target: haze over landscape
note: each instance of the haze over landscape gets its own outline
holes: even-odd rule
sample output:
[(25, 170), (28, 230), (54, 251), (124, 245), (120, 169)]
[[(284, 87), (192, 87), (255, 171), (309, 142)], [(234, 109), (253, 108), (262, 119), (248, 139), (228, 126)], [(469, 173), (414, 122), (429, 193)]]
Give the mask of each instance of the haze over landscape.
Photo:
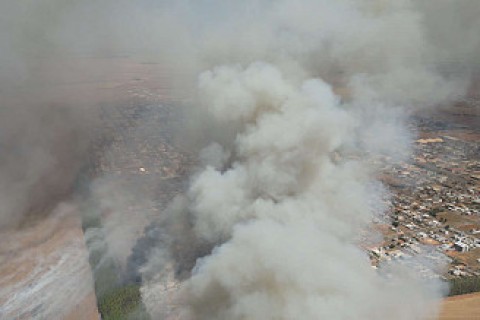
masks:
[(0, 264), (0, 319), (382, 319), (480, 319), (471, 294), (462, 300), (460, 293), (479, 291), (480, 234), (480, 94), (479, 85), (480, 29), (480, 2), (473, 0), (316, 0), (177, 1), (169, 0), (107, 1), (0, 0)]

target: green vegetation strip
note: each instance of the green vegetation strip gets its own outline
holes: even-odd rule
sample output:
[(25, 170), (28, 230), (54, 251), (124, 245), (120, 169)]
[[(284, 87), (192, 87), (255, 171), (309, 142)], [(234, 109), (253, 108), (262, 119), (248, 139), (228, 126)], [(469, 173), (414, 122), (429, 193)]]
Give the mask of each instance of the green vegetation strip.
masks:
[(98, 307), (103, 320), (125, 320), (129, 319), (142, 320), (149, 320), (150, 318), (147, 313), (141, 299), (140, 290), (140, 285), (128, 285), (128, 286), (117, 288), (106, 294), (98, 300)]
[(449, 296), (453, 296), (471, 293), (480, 292), (480, 276), (469, 276), (467, 277), (454, 278), (449, 280), (450, 287)]
[(99, 212), (96, 212), (96, 205), (87, 199), (84, 204), (83, 211), (82, 227), (85, 233), (90, 229), (97, 235), (91, 239), (86, 239), (86, 245), (89, 251), (89, 261), (95, 281), (95, 291), (97, 299), (97, 306), (103, 320), (149, 320), (151, 319), (142, 301), (140, 289), (140, 284), (124, 283), (120, 280), (119, 270), (114, 260), (107, 256), (108, 250), (106, 242), (104, 238), (103, 229)]

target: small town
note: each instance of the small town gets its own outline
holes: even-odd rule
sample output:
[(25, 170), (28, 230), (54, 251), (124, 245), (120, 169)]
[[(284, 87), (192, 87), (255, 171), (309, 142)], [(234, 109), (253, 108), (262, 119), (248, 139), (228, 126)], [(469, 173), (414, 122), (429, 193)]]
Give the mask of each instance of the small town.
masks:
[[(384, 262), (398, 260), (413, 265), (421, 277), (439, 277), (446, 280), (463, 277), (480, 275), (480, 144), (478, 138), (478, 127), (465, 125), (454, 125), (424, 118), (415, 120), (419, 138), (415, 141), (413, 156), (405, 161), (388, 164), (385, 160), (381, 179), (389, 188), (392, 193), (391, 204), (387, 221), (374, 221), (385, 237), (380, 245), (368, 248), (373, 267), (376, 268)], [(422, 256), (421, 261), (416, 261), (415, 256)]]

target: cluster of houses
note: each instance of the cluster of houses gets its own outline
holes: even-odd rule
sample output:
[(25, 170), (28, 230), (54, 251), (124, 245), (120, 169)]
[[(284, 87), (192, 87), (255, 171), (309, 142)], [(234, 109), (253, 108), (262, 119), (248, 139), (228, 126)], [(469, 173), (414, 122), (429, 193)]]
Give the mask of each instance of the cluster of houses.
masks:
[[(413, 268), (426, 277), (454, 277), (480, 274), (480, 156), (480, 142), (465, 141), (449, 136), (441, 136), (427, 139), (419, 139), (415, 145), (415, 153), (410, 161), (389, 164), (386, 160), (382, 173), (388, 177), (383, 181), (390, 187), (392, 194), (389, 227), (382, 244), (369, 249), (370, 258), (374, 267), (393, 260), (414, 262), (416, 256), (422, 256), (420, 265), (429, 265), (424, 268), (419, 267)], [(432, 271), (431, 266), (442, 266), (449, 267)], [(428, 260), (424, 258), (426, 252), (433, 252)], [(461, 259), (468, 255), (474, 258)]]

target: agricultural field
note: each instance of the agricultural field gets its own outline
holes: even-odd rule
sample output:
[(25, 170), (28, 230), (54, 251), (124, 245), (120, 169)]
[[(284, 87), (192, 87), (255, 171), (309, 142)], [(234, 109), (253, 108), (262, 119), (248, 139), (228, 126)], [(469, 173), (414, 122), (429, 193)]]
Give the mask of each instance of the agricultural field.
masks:
[(442, 305), (441, 314), (440, 312), (439, 320), (471, 320), (480, 319), (480, 293), (472, 293), (474, 294), (469, 294), (446, 298)]

